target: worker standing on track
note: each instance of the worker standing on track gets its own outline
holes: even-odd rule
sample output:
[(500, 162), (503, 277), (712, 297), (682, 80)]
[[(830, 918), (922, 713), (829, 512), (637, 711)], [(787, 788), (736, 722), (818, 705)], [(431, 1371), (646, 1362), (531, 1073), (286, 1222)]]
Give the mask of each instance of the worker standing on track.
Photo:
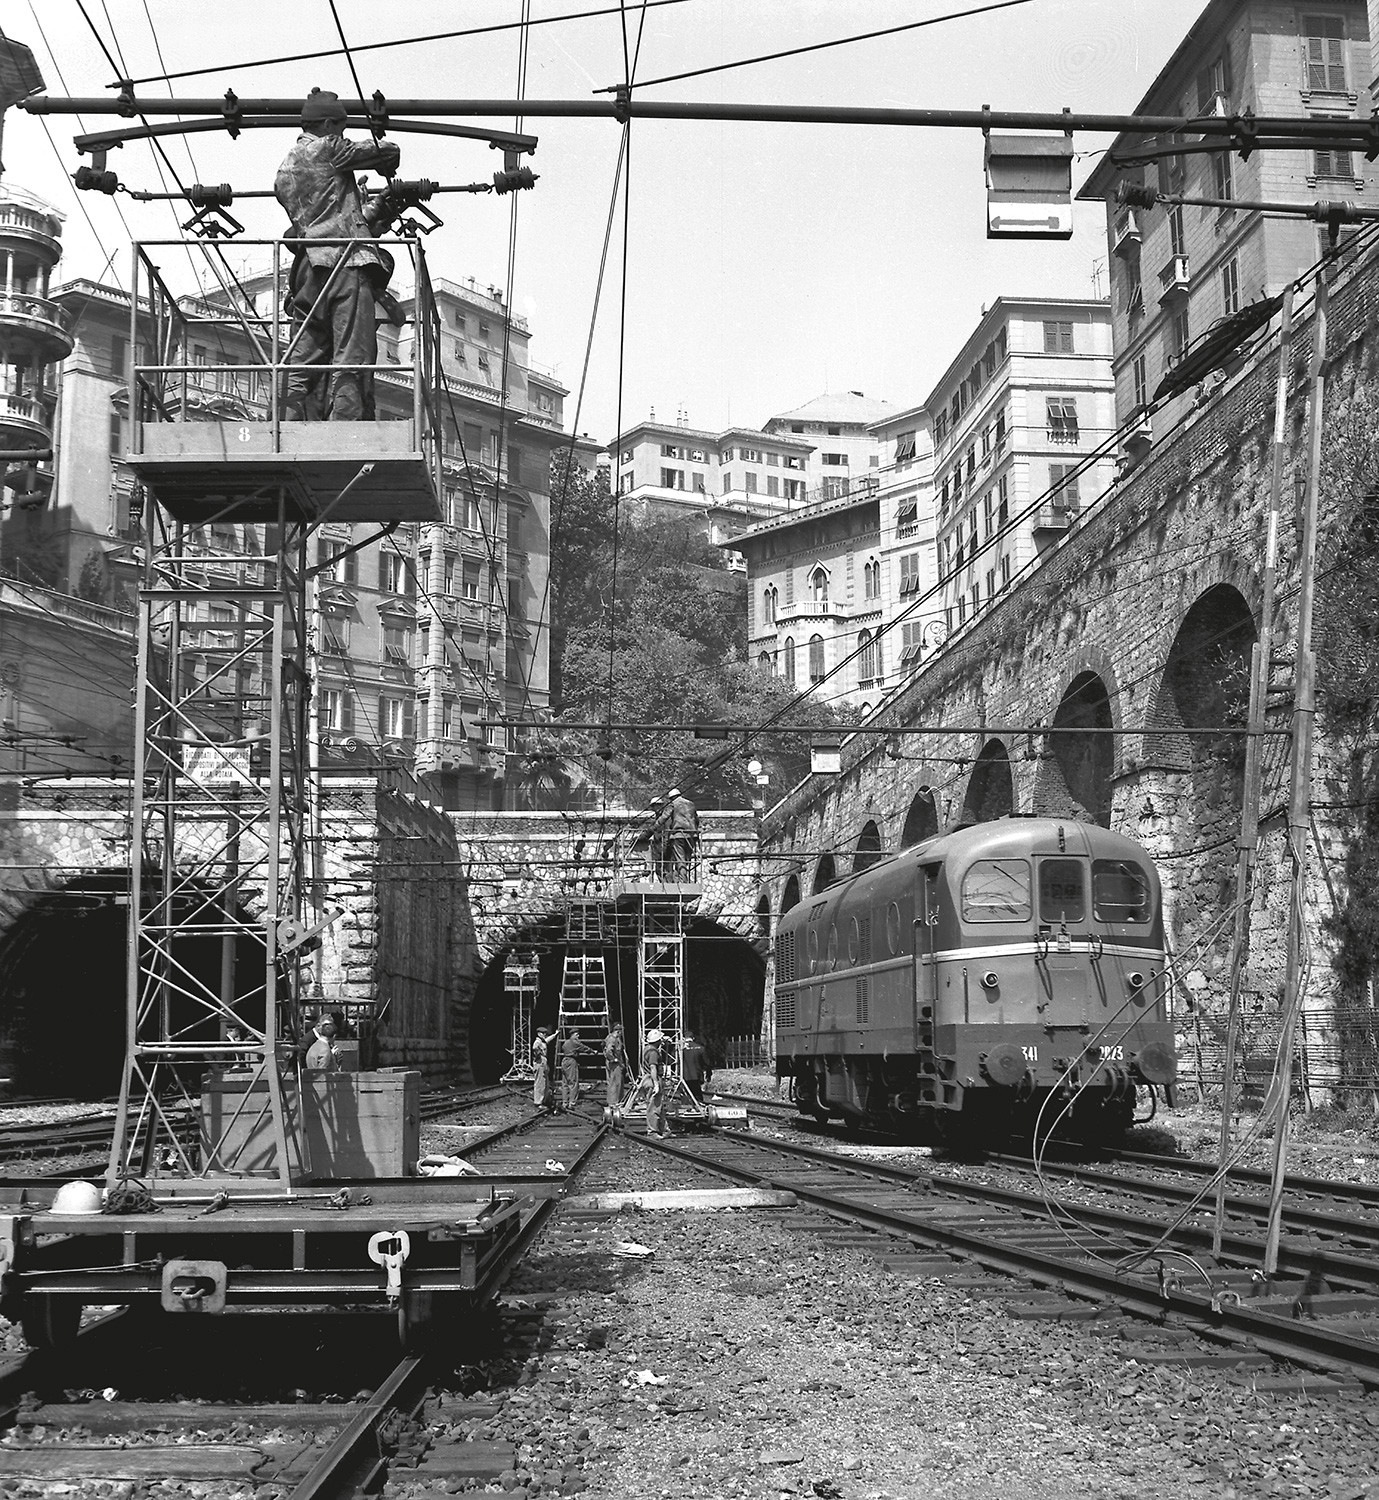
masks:
[(574, 1033), (570, 1031), (565, 1038), (561, 1051), (562, 1093), (562, 1108), (571, 1112), (577, 1105), (580, 1091), (579, 1056), (587, 1050)]
[(536, 1107), (550, 1112), (553, 1106), (550, 1100), (550, 1076), (548, 1054), (548, 1031), (544, 1028), (538, 1028), (532, 1047), (532, 1060), (535, 1070), (533, 1082), (533, 1102)]
[[(399, 148), (392, 142), (353, 143), (342, 135), (347, 109), (333, 92), (314, 89), (301, 108), (301, 134), (278, 170), (273, 191), (291, 221), (291, 236), (304, 243), (292, 271), (289, 301), (297, 321), (293, 345), (283, 363), (289, 366), (359, 366), (323, 374), (293, 367), (286, 376), (281, 396), (284, 420), (303, 420), (324, 410), (331, 420), (371, 420), (372, 367), (378, 363), (375, 293), (383, 290), (392, 271), (391, 257), (375, 245), (354, 172), (372, 167), (390, 176), (400, 164)], [(361, 241), (359, 248), (336, 244), (311, 245), (313, 240)]]
[(646, 1135), (669, 1139), (667, 1124), (667, 1095), (665, 1069), (661, 1047), (663, 1037), (661, 1031), (653, 1028), (647, 1032), (642, 1055), (642, 1064), (648, 1083), (646, 1111)]
[(680, 1052), (681, 1074), (689, 1091), (698, 1103), (703, 1104), (705, 1087), (712, 1073), (707, 1064), (704, 1048), (687, 1029), (682, 1039)]
[(614, 1025), (609, 1032), (604, 1043), (604, 1053), (606, 1076), (606, 1104), (611, 1109), (616, 1108), (622, 1100), (626, 1067), (626, 1055), (623, 1028), (620, 1023)]

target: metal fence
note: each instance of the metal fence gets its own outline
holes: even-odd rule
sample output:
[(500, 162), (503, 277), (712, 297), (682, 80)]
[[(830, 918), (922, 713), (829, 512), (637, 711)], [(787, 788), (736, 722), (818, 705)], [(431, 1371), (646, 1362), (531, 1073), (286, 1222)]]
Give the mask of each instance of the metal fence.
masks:
[(770, 1060), (770, 1053), (758, 1036), (726, 1038), (723, 1043), (724, 1053), (723, 1068), (750, 1068), (767, 1065)]

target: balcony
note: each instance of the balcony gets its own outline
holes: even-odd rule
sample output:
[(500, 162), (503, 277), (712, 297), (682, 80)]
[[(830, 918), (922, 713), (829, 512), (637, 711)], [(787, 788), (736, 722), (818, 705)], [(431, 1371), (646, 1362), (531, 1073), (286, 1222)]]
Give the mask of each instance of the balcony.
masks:
[(36, 439), (41, 440), (40, 445), (45, 447), (51, 441), (49, 407), (46, 401), (37, 398), (0, 392), (0, 432), (11, 437), (17, 436), (24, 440)]
[(1118, 257), (1125, 258), (1138, 254), (1142, 239), (1142, 234), (1138, 211), (1132, 208), (1123, 208), (1114, 221), (1112, 236), (1112, 253)]
[(1186, 299), (1190, 290), (1189, 258), (1184, 254), (1176, 254), (1171, 256), (1159, 274), (1161, 304), (1172, 302), (1179, 299)]
[(791, 619), (832, 618), (844, 620), (850, 618), (850, 610), (838, 601), (812, 599), (778, 606), (777, 624), (781, 624)]
[(19, 293), (0, 295), (0, 320), (11, 334), (17, 331), (28, 333), (35, 341), (48, 363), (65, 358), (72, 352), (74, 342), (69, 332), (67, 315), (58, 304), (46, 298)]
[(1033, 520), (1032, 531), (1037, 541), (1041, 536), (1051, 536), (1066, 532), (1078, 513), (1077, 503), (1055, 499), (1040, 506)]

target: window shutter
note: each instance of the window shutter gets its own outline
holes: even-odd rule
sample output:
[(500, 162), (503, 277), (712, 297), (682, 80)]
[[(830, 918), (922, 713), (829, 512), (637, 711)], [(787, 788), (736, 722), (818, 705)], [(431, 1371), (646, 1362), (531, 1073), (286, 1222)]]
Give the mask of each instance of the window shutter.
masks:
[(386, 551), (380, 550), (379, 557), (378, 587), (380, 591), (389, 591), (389, 568), (388, 555)]
[(352, 733), (354, 728), (353, 696), (349, 689), (341, 689), (340, 696), (339, 729), (347, 734)]
[(403, 732), (402, 737), (406, 739), (413, 739), (415, 735), (415, 701), (411, 698), (406, 698), (403, 703)]
[(1199, 114), (1206, 113), (1214, 95), (1214, 87), (1213, 68), (1209, 65), (1199, 71), (1197, 75), (1197, 109)]

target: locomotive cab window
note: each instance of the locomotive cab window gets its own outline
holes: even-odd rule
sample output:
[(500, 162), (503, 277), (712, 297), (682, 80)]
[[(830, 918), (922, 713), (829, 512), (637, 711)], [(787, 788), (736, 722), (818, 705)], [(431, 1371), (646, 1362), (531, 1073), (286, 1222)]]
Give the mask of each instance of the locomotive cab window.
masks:
[(1149, 877), (1141, 867), (1130, 861), (1100, 859), (1093, 861), (1092, 870), (1093, 913), (1097, 920), (1110, 923), (1149, 923), (1151, 915), (1151, 891)]
[(1039, 865), (1039, 912), (1041, 924), (1053, 925), (1083, 921), (1086, 913), (1084, 866), (1082, 861), (1073, 859), (1044, 859)]
[(1031, 915), (1031, 883), (1028, 863), (1024, 859), (977, 860), (964, 874), (962, 888), (962, 917), (965, 922), (983, 923), (1028, 921)]

